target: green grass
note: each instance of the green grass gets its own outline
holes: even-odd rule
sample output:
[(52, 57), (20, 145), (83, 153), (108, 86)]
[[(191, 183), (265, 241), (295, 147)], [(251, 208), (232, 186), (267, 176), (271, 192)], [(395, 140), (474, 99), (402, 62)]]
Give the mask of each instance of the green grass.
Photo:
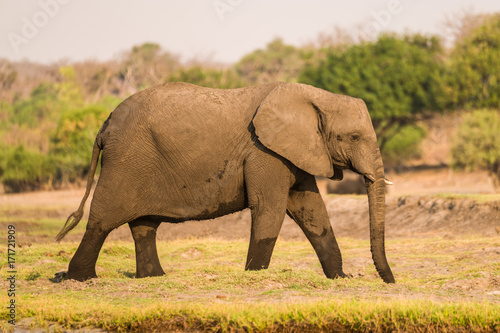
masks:
[[(352, 275), (350, 279), (330, 280), (325, 278), (318, 260), (310, 244), (304, 241), (278, 241), (269, 270), (254, 272), (243, 271), (249, 240), (189, 239), (158, 243), (159, 256), (166, 275), (158, 278), (135, 279), (135, 251), (132, 241), (107, 241), (101, 251), (97, 266), (99, 278), (82, 283), (68, 280), (55, 285), (47, 280), (66, 268), (79, 243), (71, 241), (51, 242), (64, 223), (60, 213), (68, 207), (27, 205), (21, 206), (0, 206), (0, 225), (16, 224), (17, 254), (17, 318), (24, 327), (61, 331), (70, 328), (100, 328), (113, 331), (196, 330), (221, 331), (409, 331), (500, 331), (500, 263), (499, 259), (500, 239), (493, 237), (391, 239), (386, 241), (387, 255), (397, 281), (396, 285), (385, 285), (377, 275), (371, 259), (368, 241), (343, 238), (338, 240), (344, 260), (344, 271)], [(466, 198), (481, 202), (499, 200), (499, 195), (472, 195), (440, 194), (437, 198)], [(0, 330), (8, 330), (7, 315), (3, 306), (0, 312)], [(71, 232), (73, 236), (83, 233), (87, 221), (83, 221)], [(4, 291), (0, 296), (0, 304), (8, 304), (8, 297)], [(7, 267), (0, 264), (0, 276), (7, 276)], [(0, 247), (0, 254), (6, 257), (6, 247)], [(361, 199), (367, 196), (352, 196)]]
[[(500, 246), (500, 241), (495, 238), (467, 238), (455, 240), (425, 238), (391, 240), (387, 241), (387, 253), (398, 283), (394, 285), (384, 284), (376, 274), (370, 255), (368, 242), (350, 239), (339, 239), (344, 259), (344, 270), (354, 276), (349, 279), (329, 280), (324, 277), (316, 255), (307, 241), (278, 241), (269, 270), (249, 272), (243, 270), (248, 244), (246, 240), (225, 241), (212, 239), (196, 239), (159, 242), (158, 251), (166, 276), (154, 278), (135, 279), (135, 254), (132, 242), (105, 242), (96, 267), (99, 278), (84, 282), (66, 281), (56, 285), (47, 280), (57, 272), (65, 270), (78, 245), (74, 242), (36, 244), (18, 249), (17, 275), (19, 292), (16, 299), (18, 304), (18, 319), (32, 318), (31, 327), (53, 327), (66, 328), (99, 327), (103, 329), (123, 331), (134, 330), (197, 329), (218, 331), (245, 330), (256, 331), (297, 330), (301, 331), (340, 330), (354, 331), (385, 330), (415, 331), (434, 330), (496, 331), (500, 329), (500, 296), (493, 293), (498, 287), (500, 268), (497, 250)], [(8, 304), (6, 293), (1, 293), (0, 304)], [(7, 276), (6, 267), (1, 267), (0, 274)], [(0, 311), (0, 318), (5, 321), (6, 313)]]
[[(176, 329), (200, 329), (212, 331), (245, 330), (254, 331), (288, 329), (311, 331), (328, 330), (367, 331), (371, 330), (386, 331), (394, 330), (411, 331), (422, 331), (426, 330), (443, 331), (461, 327), (464, 331), (498, 330), (499, 307), (487, 302), (479, 303), (441, 304), (436, 302), (423, 300), (413, 301), (389, 301), (365, 299), (355, 300), (347, 300), (334, 297), (328, 301), (308, 301), (297, 303), (271, 304), (264, 302), (251, 303), (241, 302), (222, 303), (214, 302), (199, 303), (195, 302), (161, 303), (151, 304), (129, 300), (124, 304), (101, 303), (89, 305), (85, 310), (73, 315), (65, 311), (61, 313), (57, 301), (39, 303), (37, 308), (29, 314), (38, 317), (39, 322), (50, 321), (65, 326), (77, 323), (74, 327), (98, 326), (107, 330), (129, 331), (141, 329), (145, 331)], [(65, 304), (70, 309), (80, 306), (81, 301), (74, 298)]]

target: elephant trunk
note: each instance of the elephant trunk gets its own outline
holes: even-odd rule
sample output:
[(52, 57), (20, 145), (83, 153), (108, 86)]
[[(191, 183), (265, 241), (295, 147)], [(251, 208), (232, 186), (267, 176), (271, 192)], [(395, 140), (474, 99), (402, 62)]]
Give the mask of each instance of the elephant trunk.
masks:
[(383, 281), (387, 283), (396, 283), (387, 261), (385, 253), (384, 233), (385, 229), (385, 179), (382, 165), (379, 172), (377, 172), (374, 180), (365, 177), (366, 181), (369, 205), (370, 227), (370, 239), (372, 256), (376, 268)]

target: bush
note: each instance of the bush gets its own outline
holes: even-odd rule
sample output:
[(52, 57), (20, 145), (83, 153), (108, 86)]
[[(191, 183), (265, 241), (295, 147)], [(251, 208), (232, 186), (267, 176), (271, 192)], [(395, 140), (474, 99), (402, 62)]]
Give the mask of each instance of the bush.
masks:
[(372, 118), (376, 122), (391, 120), (395, 123), (412, 118), (418, 113), (430, 110), (439, 110), (443, 109), (444, 81), (440, 78), (444, 72), (444, 63), (439, 60), (442, 53), (441, 41), (435, 36), (428, 37), (419, 35), (398, 36), (394, 35), (383, 35), (375, 42), (368, 42), (343, 48), (331, 48), (324, 50), (325, 56), (323, 60), (309, 64), (305, 66), (298, 80), (332, 92), (360, 98), (365, 101)]
[(500, 188), (500, 116), (498, 111), (494, 110), (476, 110), (471, 113), (465, 114), (461, 125), (455, 135), (451, 151), (452, 155), (452, 163), (455, 168), (465, 169), (471, 171), (481, 169), (490, 171), (494, 176), (496, 188)]
[(51, 138), (50, 155), (56, 166), (55, 173), (56, 180), (63, 182), (72, 182), (86, 175), (90, 167), (93, 146), (95, 138), (100, 128), (110, 112), (107, 108), (99, 106), (90, 106), (83, 109), (68, 111), (63, 114), (60, 119), (55, 132)]
[(417, 158), (421, 157), (420, 144), (421, 140), (426, 136), (426, 130), (422, 127), (414, 125), (409, 125), (403, 127), (388, 139), (382, 152), (385, 164), (395, 166), (400, 165), (413, 158)]
[[(49, 152), (45, 154), (35, 149), (27, 148), (23, 145), (11, 148), (4, 145), (0, 151), (0, 176), (6, 192), (20, 192), (40, 189), (47, 184), (51, 186), (77, 181), (87, 175), (89, 171), (94, 140), (102, 124), (109, 114), (109, 108), (101, 106), (90, 106), (86, 108), (64, 112), (61, 116), (56, 129), (51, 138)], [(109, 104), (116, 104), (115, 100), (109, 100)]]
[(40, 123), (44, 121), (55, 122), (58, 118), (60, 113), (65, 109), (82, 107), (84, 104), (80, 85), (77, 80), (73, 67), (61, 67), (59, 71), (63, 81), (56, 83), (45, 82), (40, 84), (31, 91), (29, 97), (24, 99), (17, 98), (8, 110), (7, 119), (8, 123), (21, 125), (28, 128), (34, 128), (40, 126)]
[(219, 88), (224, 89), (239, 88), (245, 86), (245, 84), (235, 71), (231, 69), (217, 69), (198, 66), (194, 66), (189, 68), (183, 68), (179, 70), (173, 75), (167, 78), (167, 81), (176, 82), (186, 82), (201, 86), (212, 88)]
[(451, 74), (448, 79), (449, 83), (450, 105), (453, 108), (500, 108), (500, 14), (484, 17), (484, 23), (473, 30), (461, 40), (458, 40), (450, 56), (450, 70)]
[(405, 36), (391, 35), (382, 35), (377, 41), (326, 49), (324, 59), (305, 66), (299, 78), (301, 82), (313, 85), (326, 90), (363, 99), (368, 107), (379, 141), (380, 148), (387, 161), (393, 164), (400, 164), (412, 157), (425, 133), (415, 124), (419, 116), (423, 113), (442, 110), (446, 100), (445, 83), (442, 77), (445, 72), (445, 63), (441, 60), (443, 51), (440, 39), (434, 36), (427, 37), (418, 34)]
[(10, 108), (10, 113), (8, 116), (9, 122), (13, 124), (17, 124), (32, 128), (38, 126), (40, 122), (47, 118), (50, 118), (60, 110), (60, 106), (57, 99), (57, 91), (54, 85), (50, 83), (42, 83), (31, 91), (29, 98), (16, 100)]
[(52, 169), (52, 164), (48, 156), (37, 151), (28, 149), (22, 145), (15, 148), (5, 149), (2, 158), (4, 162), (2, 164), (2, 181), (6, 192), (19, 192), (39, 189), (51, 179)]
[(263, 84), (276, 81), (295, 82), (304, 64), (304, 60), (307, 56), (305, 51), (290, 45), (285, 44), (282, 39), (277, 38), (267, 44), (266, 49), (259, 49), (245, 55), (234, 67), (243, 80), (252, 85)]

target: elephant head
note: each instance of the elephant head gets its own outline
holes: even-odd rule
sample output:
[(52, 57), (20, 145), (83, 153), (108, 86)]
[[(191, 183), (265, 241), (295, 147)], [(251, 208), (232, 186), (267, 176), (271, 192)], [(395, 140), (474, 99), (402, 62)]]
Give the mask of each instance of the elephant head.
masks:
[(253, 121), (256, 135), (264, 146), (287, 159), (297, 167), (313, 175), (342, 180), (342, 169), (350, 169), (364, 176), (368, 194), (369, 204), (371, 250), (376, 269), (383, 280), (388, 283), (395, 283), (394, 278), (386, 258), (384, 240), (385, 218), (385, 184), (384, 167), (375, 132), (365, 103), (359, 99), (331, 93), (308, 85), (295, 83), (281, 83), (268, 94), (259, 107)]

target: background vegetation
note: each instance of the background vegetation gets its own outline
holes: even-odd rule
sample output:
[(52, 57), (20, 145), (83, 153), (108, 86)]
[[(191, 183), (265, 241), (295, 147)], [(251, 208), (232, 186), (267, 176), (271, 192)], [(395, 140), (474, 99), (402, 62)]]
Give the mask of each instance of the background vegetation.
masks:
[(496, 188), (500, 187), (500, 117), (498, 112), (494, 110), (482, 109), (464, 115), (464, 120), (455, 136), (452, 148), (452, 154), (455, 167), (471, 170), (478, 169), (485, 169), (495, 176), (493, 178), (496, 183)]
[[(419, 143), (426, 134), (419, 121), (447, 111), (483, 109), (480, 113), (474, 113), (460, 130), (453, 150), (454, 166), (461, 168), (485, 168), (499, 175), (500, 156), (495, 135), (498, 131), (498, 113), (500, 106), (500, 14), (490, 15), (470, 15), (454, 21), (455, 37), (453, 44), (447, 48), (439, 36), (384, 34), (373, 40), (362, 40), (346, 33), (319, 37), (317, 42), (299, 47), (285, 44), (281, 39), (275, 39), (265, 47), (244, 56), (235, 64), (223, 65), (205, 61), (182, 62), (178, 56), (162, 49), (154, 42), (139, 45), (126, 52), (118, 59), (106, 62), (89, 62), (45, 65), (24, 62), (14, 63), (0, 59), (0, 178), (6, 191), (18, 192), (46, 187), (59, 187), (82, 180), (88, 172), (92, 142), (101, 124), (112, 110), (121, 100), (139, 90), (168, 81), (182, 81), (215, 88), (234, 88), (279, 80), (289, 82), (303, 82), (337, 93), (346, 94), (364, 99), (371, 113), (386, 163), (390, 166), (400, 165), (419, 155)], [(470, 136), (475, 131), (481, 134), (480, 143), (472, 146)], [(487, 155), (487, 162), (469, 154), (471, 147), (478, 147), (473, 152)], [(491, 144), (496, 148), (497, 153), (492, 153)]]

